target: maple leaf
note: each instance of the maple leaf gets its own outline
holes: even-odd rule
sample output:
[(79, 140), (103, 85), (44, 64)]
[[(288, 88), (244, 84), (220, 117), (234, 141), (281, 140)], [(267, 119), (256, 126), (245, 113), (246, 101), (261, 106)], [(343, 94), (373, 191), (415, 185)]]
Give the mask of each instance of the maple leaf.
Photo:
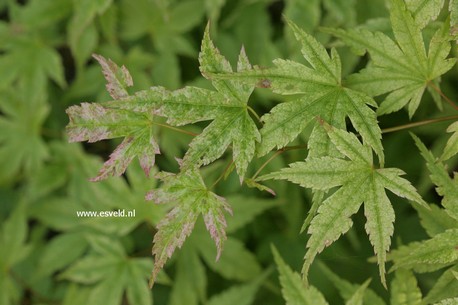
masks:
[(453, 123), (447, 128), (447, 132), (452, 133), (454, 133), (452, 135), (447, 142), (440, 160), (446, 160), (452, 157), (458, 153), (458, 121)]
[[(421, 26), (417, 24), (402, 0), (391, 0), (390, 18), (395, 40), (380, 32), (371, 32), (363, 28), (350, 30), (328, 29), (326, 31), (333, 34), (341, 39), (353, 49), (357, 54), (362, 55), (367, 51), (371, 57), (371, 62), (369, 66), (358, 73), (348, 77), (348, 86), (375, 96), (389, 93), (376, 112), (380, 115), (397, 111), (407, 105), (409, 116), (412, 117), (419, 105), (426, 88), (430, 91), (439, 108), (441, 108), (440, 96), (436, 94), (439, 90), (439, 80), (440, 76), (450, 70), (456, 62), (456, 59), (447, 59), (451, 48), (450, 43), (449, 24), (445, 23), (435, 32), (429, 44), (427, 53), (421, 30)], [(417, 16), (419, 17), (430, 14), (431, 10), (427, 10)]]
[[(112, 101), (103, 105), (112, 107), (144, 112), (153, 111), (157, 114), (167, 118), (167, 123), (175, 126), (179, 126), (196, 122), (213, 120), (201, 133), (192, 140), (182, 162), (182, 170), (187, 170), (194, 166), (207, 165), (220, 157), (231, 143), (234, 162), (241, 182), (242, 181), (249, 163), (254, 156), (255, 144), (260, 141), (260, 135), (256, 125), (249, 113), (248, 100), (255, 86), (244, 84), (239, 81), (227, 80), (211, 80), (217, 91), (188, 86), (174, 91), (169, 91), (161, 87), (153, 87), (148, 90), (141, 91), (126, 99)], [(209, 30), (207, 26), (202, 43), (202, 47), (199, 58), (201, 71), (205, 75), (219, 72), (232, 73), (231, 65), (219, 52), (210, 39)], [(237, 66), (237, 71), (250, 70), (251, 66), (242, 47)]]
[(389, 249), (393, 232), (394, 212), (389, 199), (386, 194), (385, 188), (399, 196), (426, 205), (413, 186), (406, 180), (399, 176), (405, 173), (395, 168), (374, 168), (371, 148), (367, 145), (362, 145), (354, 134), (339, 129), (333, 128), (325, 123), (325, 128), (330, 139), (341, 154), (349, 159), (326, 156), (308, 158), (306, 162), (291, 163), (290, 167), (258, 178), (258, 180), (275, 179), (284, 179), (315, 190), (328, 190), (335, 187), (340, 186), (338, 190), (327, 198), (318, 209), (318, 213), (311, 222), (308, 232), (311, 236), (307, 244), (308, 250), (306, 254), (303, 269), (304, 281), (306, 279), (309, 268), (316, 255), (350, 229), (352, 225), (351, 216), (357, 212), (363, 202), (367, 221), (365, 227), (377, 258), (382, 282), (385, 286), (385, 269), (386, 253)]
[[(311, 67), (289, 60), (277, 59), (273, 61), (275, 67), (266, 69), (256, 69), (239, 73), (229, 74), (225, 71), (211, 71), (214, 78), (229, 79), (238, 79), (250, 82), (258, 80), (258, 86), (270, 88), (273, 92), (284, 95), (301, 95), (297, 99), (279, 104), (261, 118), (265, 123), (261, 131), (262, 141), (258, 148), (258, 154), (261, 156), (267, 154), (273, 147), (282, 148), (293, 140), (318, 116), (332, 125), (344, 129), (347, 116), (356, 130), (360, 133), (364, 141), (372, 147), (379, 157), (381, 163), (383, 163), (383, 149), (380, 142), (381, 132), (378, 126), (375, 113), (369, 106), (376, 106), (375, 102), (368, 96), (362, 93), (342, 86), (340, 58), (336, 50), (332, 48), (330, 56), (324, 47), (313, 37), (302, 30), (292, 22), (287, 21), (296, 38), (301, 44), (301, 52)], [(322, 129), (316, 126), (310, 138), (310, 152), (311, 156), (320, 156), (330, 154), (331, 144)]]
[(412, 134), (411, 135), (414, 140), (422, 155), (427, 162), (427, 167), (430, 172), (430, 176), (433, 183), (437, 186), (436, 189), (437, 193), (441, 196), (443, 196), (442, 202), (442, 206), (445, 208), (445, 212), (456, 220), (458, 220), (458, 179), (456, 175), (453, 179), (449, 176), (448, 172), (442, 162), (436, 160), (432, 153), (428, 150), (418, 137)]
[[(98, 181), (106, 178), (111, 175), (116, 176), (123, 174), (131, 161), (138, 156), (142, 168), (148, 176), (155, 162), (155, 155), (160, 153), (159, 148), (154, 138), (152, 126), (154, 123), (152, 114), (144, 113), (111, 107), (107, 104), (103, 105), (95, 103), (82, 103), (81, 105), (69, 107), (66, 111), (69, 117), (69, 123), (66, 128), (70, 142), (77, 142), (86, 141), (93, 142), (120, 137), (125, 137), (123, 141), (114, 151), (110, 156), (110, 160), (106, 161), (96, 177), (90, 180)], [(120, 68), (110, 60), (107, 60), (99, 55), (93, 55), (101, 65), (104, 75), (107, 81), (107, 89), (113, 98), (125, 98), (128, 96), (127, 87), (132, 85), (132, 79), (129, 73), (125, 67)]]
[(217, 250), (216, 261), (220, 256), (226, 236), (225, 230), (227, 225), (223, 214), (223, 210), (232, 214), (230, 206), (223, 197), (221, 197), (208, 190), (204, 182), (197, 169), (191, 169), (177, 175), (169, 173), (160, 173), (157, 177), (161, 179), (164, 183), (161, 188), (149, 192), (145, 198), (159, 204), (168, 203), (175, 203), (175, 205), (162, 221), (157, 225), (158, 231), (154, 238), (154, 243), (152, 252), (155, 257), (155, 263), (150, 284), (153, 284), (159, 271), (161, 270), (166, 262), (172, 255), (176, 248), (181, 248), (185, 240), (191, 233), (197, 220), (199, 215), (203, 215), (205, 225), (216, 245)]
[(33, 104), (33, 108), (17, 94), (9, 90), (2, 92), (0, 99), (0, 161), (0, 184), (16, 179), (17, 174), (21, 171), (28, 174), (33, 173), (42, 166), (44, 160), (49, 157), (49, 153), (48, 148), (41, 136), (41, 128), (49, 112), (49, 107), (42, 103)]
[(328, 303), (323, 296), (313, 285), (305, 289), (299, 275), (290, 268), (284, 261), (278, 252), (276, 248), (272, 246), (272, 250), (277, 267), (280, 275), (279, 277), (280, 283), (282, 287), (282, 295), (285, 300), (287, 305), (328, 305)]

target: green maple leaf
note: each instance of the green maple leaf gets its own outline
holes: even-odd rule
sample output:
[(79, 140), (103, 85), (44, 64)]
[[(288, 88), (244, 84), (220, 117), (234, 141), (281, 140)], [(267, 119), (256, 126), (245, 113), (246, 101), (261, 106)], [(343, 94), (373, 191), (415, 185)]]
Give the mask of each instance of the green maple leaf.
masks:
[(282, 293), (283, 297), (286, 301), (286, 305), (329, 305), (322, 294), (316, 288), (312, 286), (305, 288), (301, 280), (300, 276), (289, 267), (284, 261), (276, 249), (272, 246), (272, 250), (277, 267), (280, 274), (279, 278), (282, 289)]
[(175, 205), (162, 221), (157, 225), (158, 231), (154, 238), (153, 253), (155, 257), (155, 262), (151, 280), (151, 285), (153, 284), (159, 271), (161, 270), (166, 262), (172, 255), (176, 248), (181, 248), (185, 240), (191, 233), (197, 220), (199, 215), (202, 213), (206, 227), (215, 243), (217, 248), (217, 253), (216, 260), (220, 256), (226, 236), (225, 230), (227, 225), (223, 213), (224, 210), (231, 214), (232, 211), (228, 203), (221, 197), (208, 190), (197, 169), (191, 169), (177, 175), (169, 173), (162, 173), (157, 176), (164, 182), (161, 188), (152, 191), (147, 194), (147, 199), (152, 200), (156, 203), (175, 203)]
[[(247, 104), (249, 98), (254, 88), (254, 84), (248, 85), (234, 80), (211, 80), (217, 91), (209, 90), (190, 86), (174, 91), (168, 91), (161, 87), (153, 87), (148, 90), (142, 91), (126, 99), (117, 100), (103, 104), (110, 107), (148, 113), (153, 112), (167, 118), (167, 124), (178, 126), (203, 121), (213, 120), (202, 132), (191, 141), (190, 146), (183, 159), (182, 170), (187, 170), (192, 167), (206, 165), (221, 157), (231, 143), (232, 144), (233, 158), (237, 171), (242, 181), (249, 163), (254, 156), (255, 144), (260, 141), (260, 135), (256, 125), (249, 114), (251, 110)], [(202, 43), (202, 47), (199, 58), (201, 71), (204, 75), (222, 72), (227, 73), (232, 73), (231, 65), (219, 52), (210, 40), (209, 27), (207, 27)], [(242, 47), (237, 66), (237, 71), (250, 70), (251, 66)]]
[[(367, 51), (370, 55), (372, 60), (369, 66), (358, 73), (348, 77), (348, 86), (366, 92), (372, 96), (377, 96), (389, 93), (378, 109), (378, 115), (390, 113), (398, 110), (407, 105), (409, 116), (412, 117), (419, 105), (425, 89), (429, 89), (440, 109), (439, 84), (440, 76), (450, 70), (456, 62), (456, 59), (447, 59), (451, 48), (450, 43), (449, 24), (445, 23), (436, 32), (430, 41), (428, 51), (426, 51), (424, 40), (421, 32), (421, 26), (417, 24), (402, 0), (392, 0), (390, 14), (392, 27), (395, 40), (380, 32), (371, 32), (365, 29), (342, 30), (338, 29), (328, 29), (327, 31), (342, 39), (347, 44), (353, 48), (355, 52), (361, 55)], [(417, 17), (431, 14), (432, 10), (426, 10)], [(433, 11), (432, 15), (438, 13)]]
[(120, 304), (125, 296), (130, 304), (152, 305), (152, 296), (145, 280), (148, 276), (148, 269), (152, 268), (152, 263), (151, 259), (143, 258), (136, 258), (128, 257), (119, 241), (108, 238), (102, 235), (91, 235), (87, 237), (92, 249), (90, 254), (79, 260), (78, 260), (63, 272), (60, 277), (66, 279), (82, 284), (89, 285), (94, 284), (88, 297), (87, 303), (98, 304), (106, 302), (109, 304)]
[(41, 136), (41, 128), (49, 112), (49, 108), (45, 105), (41, 103), (34, 104), (33, 108), (15, 94), (9, 92), (2, 92), (0, 99), (0, 111), (3, 113), (0, 116), (0, 161), (0, 184), (6, 181), (12, 181), (18, 172), (30, 173), (35, 171), (40, 168), (43, 162), (49, 155), (48, 149)]
[(415, 277), (412, 272), (404, 269), (400, 269), (396, 271), (394, 280), (392, 281), (390, 286), (391, 290), (391, 305), (418, 305), (422, 304), (422, 294), (418, 286), (417, 281)]
[(445, 212), (456, 220), (458, 220), (458, 180), (457, 175), (452, 179), (449, 175), (447, 170), (443, 164), (437, 160), (430, 151), (428, 151), (424, 144), (423, 144), (419, 138), (412, 134), (416, 144), (425, 160), (427, 161), (427, 166), (430, 172), (430, 176), (433, 182), (437, 186), (436, 190), (439, 195), (443, 196), (442, 202), (442, 206), (445, 208)]
[[(98, 181), (106, 178), (111, 175), (119, 176), (124, 173), (130, 162), (138, 156), (141, 166), (148, 176), (155, 162), (155, 155), (160, 153), (159, 148), (154, 138), (152, 126), (154, 123), (152, 115), (148, 115), (144, 113), (110, 107), (95, 103), (83, 103), (78, 106), (72, 106), (67, 109), (67, 113), (70, 121), (66, 128), (70, 142), (77, 142), (86, 141), (93, 142), (120, 137), (125, 137), (123, 141), (110, 156), (96, 177), (91, 180)], [(128, 96), (127, 87), (132, 86), (132, 79), (128, 71), (124, 66), (120, 68), (110, 60), (107, 60), (99, 55), (94, 55), (101, 65), (105, 77), (107, 81), (107, 90), (113, 98), (125, 98)]]
[(311, 236), (307, 244), (308, 250), (306, 254), (303, 269), (304, 280), (305, 280), (310, 266), (316, 255), (350, 229), (352, 222), (350, 217), (358, 211), (363, 202), (367, 220), (366, 230), (377, 257), (382, 282), (385, 286), (385, 269), (386, 253), (389, 249), (393, 232), (394, 211), (384, 189), (387, 189), (399, 196), (426, 205), (414, 188), (408, 181), (399, 176), (405, 173), (395, 168), (374, 168), (371, 148), (367, 145), (362, 145), (354, 134), (325, 125), (329, 137), (340, 153), (349, 159), (330, 157), (313, 157), (304, 162), (292, 163), (289, 168), (260, 177), (259, 180), (274, 179), (284, 179), (315, 190), (325, 191), (340, 185), (338, 190), (327, 198), (318, 209), (318, 213), (311, 222), (308, 232)]
[[(277, 105), (267, 114), (261, 118), (265, 123), (261, 131), (262, 141), (258, 149), (258, 155), (266, 155), (273, 147), (282, 148), (293, 140), (318, 116), (332, 125), (344, 129), (345, 125), (345, 119), (348, 117), (365, 142), (373, 148), (383, 164), (383, 149), (380, 142), (381, 132), (378, 126), (375, 113), (369, 106), (376, 106), (375, 102), (367, 95), (342, 86), (340, 58), (336, 50), (332, 48), (330, 56), (326, 50), (315, 38), (303, 31), (292, 22), (288, 21), (289, 25), (300, 44), (302, 53), (310, 66), (289, 60), (277, 59), (273, 61), (275, 68), (257, 69), (235, 74), (228, 74), (223, 71), (210, 71), (215, 78), (239, 79), (250, 82), (258, 80), (258, 86), (272, 89), (276, 93), (284, 95), (301, 95), (297, 99)], [(309, 145), (311, 156), (329, 155), (331, 145), (323, 130), (317, 126), (312, 132)]]
[(390, 258), (394, 261), (393, 269), (404, 268), (414, 269), (419, 272), (430, 272), (435, 271), (449, 265), (453, 265), (458, 263), (458, 252), (456, 249), (456, 245), (458, 245), (458, 229), (449, 229), (442, 233), (436, 235), (432, 238), (421, 242), (414, 242), (406, 246), (403, 246), (395, 250), (390, 254)]
[(453, 133), (452, 135), (447, 142), (440, 160), (446, 160), (452, 157), (457, 154), (458, 154), (458, 122), (454, 122), (447, 128), (447, 132)]

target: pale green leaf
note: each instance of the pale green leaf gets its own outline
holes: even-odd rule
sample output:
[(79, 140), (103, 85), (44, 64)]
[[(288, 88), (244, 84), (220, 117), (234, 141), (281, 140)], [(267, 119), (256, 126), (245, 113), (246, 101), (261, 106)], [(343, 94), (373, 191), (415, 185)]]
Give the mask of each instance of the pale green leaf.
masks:
[[(373, 63), (359, 72), (348, 77), (348, 83), (350, 87), (367, 93), (374, 96), (390, 93), (381, 104), (377, 112), (380, 115), (396, 111), (407, 105), (409, 116), (412, 117), (419, 105), (424, 92), (426, 88), (432, 91), (438, 91), (437, 81), (440, 76), (450, 70), (456, 62), (454, 59), (446, 59), (450, 51), (450, 40), (446, 24), (437, 30), (429, 44), (429, 50), (427, 54), (420, 27), (415, 21), (403, 0), (392, 0), (390, 9), (391, 23), (395, 40), (380, 32), (371, 32), (363, 28), (345, 31), (340, 29), (327, 29), (326, 31), (331, 33), (340, 38), (360, 55), (367, 51), (371, 57)], [(438, 14), (437, 7), (442, 5), (436, 1), (417, 1), (411, 0), (406, 4), (419, 15), (414, 16), (424, 23)]]
[[(84, 238), (84, 235), (80, 233), (69, 233), (59, 235), (48, 242), (48, 244), (43, 253), (39, 261), (38, 270), (37, 269), (38, 276), (49, 275), (58, 270), (65, 267), (83, 254), (86, 250), (88, 245)], [(71, 252), (67, 251), (72, 248)]]
[(458, 229), (451, 229), (436, 235), (431, 239), (418, 243), (413, 243), (392, 252), (392, 257), (394, 261), (393, 269), (404, 268), (412, 268), (416, 270), (430, 272), (448, 265), (455, 264), (458, 260), (458, 252), (455, 247), (458, 243)]
[(453, 272), (458, 269), (456, 266), (449, 269), (444, 272), (437, 280), (432, 288), (424, 298), (424, 304), (428, 304), (440, 301), (441, 300), (449, 298), (458, 297), (458, 281)]
[(181, 248), (185, 240), (191, 233), (199, 215), (202, 214), (204, 219), (205, 225), (216, 245), (217, 251), (216, 258), (218, 259), (221, 253), (226, 236), (225, 229), (227, 225), (223, 214), (223, 210), (232, 213), (230, 207), (224, 198), (218, 196), (207, 189), (197, 169), (193, 169), (176, 175), (167, 173), (163, 173), (158, 176), (164, 183), (160, 189), (150, 191), (147, 195), (147, 199), (152, 200), (159, 204), (162, 203), (175, 203), (173, 208), (157, 226), (158, 230), (154, 237), (153, 254), (155, 257), (155, 262), (151, 280), (151, 284), (153, 284), (159, 271), (162, 269), (165, 263), (172, 255), (177, 247)]
[(131, 261), (129, 265), (129, 269), (128, 270), (130, 281), (127, 281), (126, 286), (127, 284), (126, 291), (126, 295), (128, 302), (132, 304), (145, 305), (152, 305), (153, 301), (152, 300), (152, 296), (151, 291), (148, 287), (147, 281), (142, 273), (144, 273), (135, 263), (135, 261)]
[(21, 202), (11, 213), (7, 219), (2, 223), (0, 233), (0, 265), (2, 274), (1, 277), (7, 276), (3, 273), (8, 271), (14, 265), (22, 260), (28, 253), (25, 247), (25, 242), (27, 237), (28, 231), (26, 215), (26, 211), (23, 204)]
[(124, 289), (123, 289), (128, 279), (127, 276), (125, 266), (117, 267), (117, 272), (115, 272), (96, 285), (91, 291), (89, 296), (88, 303), (91, 304), (104, 304), (102, 303), (111, 304), (119, 304), (122, 300)]
[(133, 86), (133, 81), (131, 76), (129, 72), (125, 66), (119, 67), (110, 59), (106, 59), (102, 56), (97, 54), (93, 54), (93, 57), (98, 61), (102, 68), (102, 71), (107, 82), (106, 87), (107, 90), (113, 99), (118, 99), (123, 98), (128, 96), (127, 87)]
[(449, 299), (443, 300), (439, 302), (434, 304), (435, 305), (458, 305), (458, 298), (452, 298), (454, 299)]
[[(153, 87), (149, 90), (141, 91), (130, 97), (105, 103), (104, 107), (114, 108), (145, 113), (152, 113), (167, 117), (167, 123), (173, 125), (181, 125), (210, 120), (213, 120), (203, 131), (192, 140), (183, 159), (182, 170), (188, 170), (192, 167), (206, 165), (218, 159), (232, 143), (234, 161), (239, 177), (242, 182), (249, 163), (254, 155), (255, 143), (261, 141), (261, 136), (256, 125), (249, 115), (247, 103), (255, 84), (247, 84), (234, 80), (212, 80), (213, 85), (218, 91), (214, 91), (193, 87), (187, 87), (171, 92), (159, 87)], [(203, 75), (220, 71), (228, 73), (233, 72), (230, 64), (219, 52), (210, 39), (208, 26), (202, 42), (202, 47), (199, 58), (201, 71)], [(238, 71), (242, 71), (252, 69), (243, 49), (241, 50), (237, 67)]]
[(391, 288), (391, 305), (420, 305), (422, 301), (422, 295), (420, 290), (417, 284), (417, 280), (411, 271), (403, 269), (398, 269), (395, 273), (395, 277), (390, 286)]
[[(341, 82), (341, 65), (340, 58), (336, 50), (332, 49), (330, 53), (312, 36), (301, 29), (291, 21), (288, 21), (289, 26), (300, 44), (302, 53), (309, 66), (291, 60), (275, 59), (273, 62), (275, 67), (265, 69), (261, 68), (235, 73), (227, 71), (210, 71), (209, 76), (220, 81), (239, 80), (249, 84), (256, 83), (258, 87), (269, 88), (276, 93), (284, 95), (301, 95), (290, 101), (278, 104), (260, 119), (265, 123), (261, 130), (262, 140), (257, 152), (261, 156), (266, 154), (275, 147), (282, 148), (297, 137), (315, 118), (319, 117), (337, 128), (345, 128), (345, 119), (349, 118), (353, 126), (361, 135), (365, 143), (372, 147), (383, 165), (383, 149), (380, 142), (381, 138), (381, 132), (378, 126), (375, 112), (368, 106), (376, 106), (375, 102), (369, 97), (362, 93), (342, 87)], [(320, 149), (320, 153), (312, 152), (316, 147), (311, 145), (311, 154), (317, 156), (325, 156), (321, 151), (327, 149)], [(311, 138), (315, 137), (317, 129), (313, 129)], [(325, 137), (321, 140), (329, 143), (329, 138)]]
[(358, 288), (352, 296), (347, 301), (345, 304), (348, 305), (363, 305), (363, 301), (365, 293), (367, 288), (370, 283), (370, 279), (369, 279), (359, 287)]
[(454, 39), (456, 39), (458, 34), (458, 1), (454, 0), (450, 0), (449, 2), (450, 20), (450, 32)]
[(416, 23), (423, 29), (431, 20), (435, 20), (439, 14), (444, 4), (444, 0), (406, 0), (406, 5), (413, 17)]
[(449, 229), (458, 228), (458, 224), (456, 220), (447, 214), (446, 210), (436, 205), (431, 204), (428, 205), (429, 209), (422, 206), (414, 205), (414, 207), (417, 211), (420, 217), (420, 221), (422, 226), (426, 231), (429, 236), (432, 237), (437, 234), (441, 233)]
[(365, 207), (365, 215), (367, 219), (366, 228), (371, 243), (377, 256), (382, 283), (386, 286), (384, 277), (385, 269), (386, 253), (389, 249), (393, 232), (394, 211), (384, 189), (388, 189), (397, 195), (417, 202), (422, 205), (426, 205), (411, 184), (406, 180), (400, 177), (404, 173), (400, 170), (393, 168), (386, 168), (374, 169), (371, 150), (369, 146), (361, 144), (355, 135), (332, 127), (322, 121), (330, 139), (342, 155), (348, 157), (349, 160), (331, 157), (315, 158), (310, 158), (305, 162), (293, 163), (289, 168), (260, 177), (259, 180), (272, 179), (283, 179), (291, 181), (304, 187), (325, 191), (337, 186), (341, 186), (336, 192), (327, 197), (319, 207), (318, 212), (311, 222), (308, 232), (311, 235), (307, 243), (308, 250), (305, 256), (303, 274), (306, 279), (309, 268), (316, 255), (350, 229), (352, 222), (350, 217), (358, 211), (363, 202)]
[(439, 195), (443, 196), (442, 202), (442, 206), (444, 206), (447, 213), (453, 218), (458, 219), (458, 181), (456, 177), (453, 179), (450, 177), (445, 167), (441, 162), (437, 161), (430, 151), (428, 151), (424, 144), (423, 144), (419, 138), (412, 134), (416, 144), (425, 160), (427, 161), (427, 166), (430, 172), (430, 176), (433, 183), (437, 186), (436, 190)]
[(28, 174), (36, 172), (41, 167), (43, 162), (49, 157), (48, 149), (44, 141), (41, 136), (42, 126), (49, 112), (49, 107), (41, 103), (32, 107), (28, 103), (29, 101), (18, 100), (18, 97), (5, 91), (0, 98), (0, 111), (3, 113), (0, 116), (0, 161), (0, 184), (15, 179), (20, 171)]
[[(86, 0), (76, 1), (74, 0), (73, 3), (74, 7), (73, 11), (74, 13), (68, 25), (68, 41), (73, 53), (78, 57), (77, 51), (82, 37), (84, 36), (86, 28), (90, 26), (96, 16), (101, 14), (106, 11), (111, 4), (112, 4), (113, 0)], [(86, 54), (90, 56), (90, 53)], [(82, 61), (85, 58), (81, 58)], [(82, 62), (78, 63), (82, 65)]]
[(347, 232), (353, 224), (350, 217), (357, 212), (364, 199), (364, 191), (360, 186), (365, 185), (367, 179), (364, 175), (348, 182), (332, 195), (325, 200), (319, 208), (317, 214), (313, 219), (308, 229), (307, 233), (311, 235), (307, 243), (307, 251), (304, 260), (304, 265), (302, 271), (304, 277), (308, 276), (308, 271), (316, 255), (335, 241), (343, 234)]
[(390, 247), (391, 241), (391, 237), (394, 232), (394, 228), (393, 224), (395, 219), (395, 214), (390, 202), (384, 191), (384, 186), (383, 181), (378, 180), (374, 174), (368, 182), (368, 192), (364, 207), (364, 213), (367, 220), (365, 228), (371, 243), (373, 245), (379, 267), (381, 279), (383, 284), (386, 285), (385, 274), (385, 268), (386, 254)]
[(452, 133), (453, 133), (447, 142), (440, 160), (446, 160), (452, 157), (457, 154), (458, 154), (458, 122), (454, 122), (447, 128), (447, 132)]
[(316, 288), (312, 286), (306, 288), (298, 273), (292, 271), (290, 267), (285, 263), (276, 249), (272, 246), (272, 250), (278, 270), (280, 274), (280, 283), (282, 287), (282, 293), (283, 297), (286, 301), (286, 305), (328, 305), (324, 297)]
[(200, 302), (204, 302), (206, 297), (207, 281), (205, 270), (205, 268), (199, 257), (194, 245), (190, 244), (186, 244), (181, 251), (176, 264), (176, 271), (170, 298), (169, 305), (179, 305), (183, 304), (196, 305)]
[(148, 176), (155, 162), (155, 155), (159, 153), (159, 148), (155, 140), (151, 125), (153, 125), (152, 118), (142, 113), (127, 110), (111, 108), (106, 108), (99, 104), (82, 103), (80, 106), (70, 106), (67, 111), (70, 121), (66, 128), (70, 141), (75, 142), (86, 141), (91, 142), (120, 137), (125, 137), (123, 141), (110, 156), (110, 158), (104, 165), (97, 176), (92, 180), (97, 181), (107, 178), (109, 176), (118, 176), (123, 174), (132, 160), (137, 156), (144, 171)]

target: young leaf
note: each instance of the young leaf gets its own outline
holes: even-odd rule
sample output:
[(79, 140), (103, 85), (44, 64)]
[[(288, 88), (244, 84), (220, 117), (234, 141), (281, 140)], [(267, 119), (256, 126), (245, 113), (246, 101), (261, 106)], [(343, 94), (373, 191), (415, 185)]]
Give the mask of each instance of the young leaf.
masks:
[(96, 181), (102, 180), (111, 175), (116, 176), (122, 175), (131, 161), (137, 156), (146, 175), (149, 175), (155, 161), (155, 155), (160, 153), (159, 148), (154, 138), (153, 131), (151, 127), (154, 123), (152, 121), (152, 117), (142, 113), (126, 110), (105, 107), (99, 104), (82, 103), (80, 106), (71, 106), (66, 111), (70, 120), (66, 128), (70, 142), (78, 142), (83, 141), (94, 142), (106, 139), (121, 137), (125, 137), (123, 141), (110, 156), (96, 177), (91, 180)]
[(311, 286), (306, 288), (301, 280), (300, 276), (295, 272), (293, 272), (289, 266), (285, 263), (278, 252), (275, 247), (272, 246), (272, 250), (278, 270), (280, 274), (280, 281), (282, 288), (282, 295), (286, 301), (286, 305), (328, 305), (328, 304), (324, 297), (315, 287)]
[(442, 155), (440, 159), (442, 160), (446, 160), (452, 157), (458, 153), (458, 122), (454, 122), (447, 128), (447, 132), (452, 133), (454, 133), (452, 135), (447, 142)]
[[(109, 102), (105, 106), (143, 112), (153, 112), (168, 118), (167, 123), (178, 126), (202, 121), (213, 120), (198, 136), (191, 141), (190, 146), (183, 159), (182, 170), (187, 170), (195, 166), (207, 165), (220, 157), (226, 150), (228, 146), (232, 144), (234, 162), (239, 176), (242, 182), (249, 163), (254, 155), (255, 143), (260, 141), (260, 135), (256, 125), (249, 115), (247, 102), (255, 85), (245, 85), (239, 81), (225, 80), (213, 80), (212, 83), (217, 91), (208, 90), (194, 87), (186, 87), (182, 89), (170, 92), (160, 87), (153, 87), (148, 90), (139, 92), (131, 98)], [(232, 69), (229, 63), (219, 52), (210, 39), (208, 26), (202, 42), (202, 47), (199, 58), (202, 74), (221, 72), (231, 73)], [(237, 71), (249, 70), (251, 66), (245, 53), (242, 48), (237, 65)]]
[[(338, 29), (328, 29), (327, 31), (342, 39), (347, 44), (353, 48), (358, 54), (363, 54), (366, 50), (371, 56), (372, 64), (357, 74), (349, 76), (348, 83), (350, 87), (367, 93), (373, 96), (389, 93), (376, 112), (380, 115), (398, 111), (407, 104), (409, 116), (412, 117), (418, 107), (425, 89), (430, 88), (435, 91), (441, 90), (437, 87), (437, 79), (452, 68), (456, 61), (455, 59), (447, 59), (450, 49), (448, 24), (446, 23), (435, 33), (429, 44), (428, 53), (425, 48), (420, 26), (416, 24), (404, 1), (400, 0), (392, 0), (390, 14), (392, 27), (396, 40), (394, 41), (385, 34), (378, 32), (373, 33), (364, 29), (357, 29), (345, 31)], [(428, 14), (430, 10), (428, 9), (419, 15)]]
[(155, 257), (155, 262), (150, 285), (154, 284), (157, 275), (167, 261), (172, 255), (176, 248), (181, 248), (185, 240), (191, 233), (199, 214), (203, 215), (204, 220), (206, 227), (215, 243), (217, 248), (217, 253), (216, 260), (220, 257), (224, 242), (226, 238), (225, 230), (226, 226), (226, 222), (223, 214), (223, 210), (232, 213), (229, 205), (223, 198), (209, 191), (206, 187), (202, 178), (196, 168), (176, 175), (167, 173), (163, 173), (158, 176), (164, 183), (160, 189), (152, 191), (147, 195), (147, 199), (151, 199), (158, 203), (175, 203), (174, 207), (158, 225), (158, 231), (154, 237), (154, 243), (152, 252)]
[[(330, 56), (324, 47), (313, 37), (302, 30), (292, 22), (288, 21), (289, 26), (300, 43), (302, 53), (311, 67), (293, 61), (278, 59), (274, 60), (274, 68), (260, 69), (234, 74), (229, 74), (224, 71), (211, 74), (215, 77), (220, 78), (241, 79), (249, 82), (258, 81), (258, 85), (271, 88), (275, 93), (286, 95), (302, 95), (298, 98), (278, 105), (261, 118), (265, 123), (261, 130), (262, 140), (257, 152), (261, 156), (266, 154), (275, 147), (282, 148), (293, 140), (318, 116), (332, 125), (341, 128), (345, 128), (345, 119), (348, 117), (356, 130), (360, 133), (365, 143), (373, 148), (383, 164), (383, 149), (380, 142), (381, 132), (378, 126), (375, 113), (369, 106), (375, 106), (375, 102), (369, 97), (357, 91), (342, 87), (340, 58), (336, 50), (332, 48)], [(326, 136), (320, 138), (326, 143), (315, 153), (316, 146), (311, 145), (311, 154), (320, 156), (329, 154), (329, 141)], [(320, 132), (318, 128), (313, 131), (311, 137)]]
[(458, 179), (455, 175), (455, 179), (451, 179), (445, 167), (441, 162), (437, 162), (435, 157), (432, 154), (425, 146), (417, 136), (411, 134), (414, 140), (422, 155), (427, 162), (427, 166), (431, 174), (430, 176), (433, 182), (437, 186), (436, 190), (439, 195), (443, 196), (442, 202), (442, 206), (445, 207), (445, 211), (452, 217), (458, 221), (458, 201), (455, 199), (458, 198)]
[(377, 256), (382, 283), (385, 285), (385, 269), (386, 253), (389, 249), (393, 232), (394, 211), (384, 189), (387, 189), (401, 197), (426, 205), (408, 181), (400, 177), (404, 172), (394, 168), (386, 168), (375, 169), (372, 160), (372, 153), (370, 147), (361, 144), (355, 135), (341, 130), (326, 126), (330, 139), (340, 152), (350, 160), (330, 157), (310, 158), (305, 162), (292, 163), (289, 168), (260, 177), (259, 180), (274, 179), (285, 179), (302, 186), (318, 190), (327, 190), (337, 186), (341, 186), (337, 191), (327, 198), (319, 208), (318, 213), (313, 219), (308, 230), (311, 236), (308, 241), (303, 270), (304, 280), (306, 280), (309, 268), (316, 255), (350, 229), (352, 225), (351, 216), (356, 213), (363, 202), (365, 207), (365, 215), (367, 219), (366, 228), (371, 243)]
[(125, 65), (120, 68), (110, 59), (106, 59), (102, 56), (97, 54), (93, 54), (93, 57), (98, 61), (102, 68), (103, 73), (106, 80), (107, 81), (106, 88), (110, 95), (114, 99), (118, 99), (123, 98), (128, 96), (127, 87), (133, 86), (133, 81), (131, 76)]

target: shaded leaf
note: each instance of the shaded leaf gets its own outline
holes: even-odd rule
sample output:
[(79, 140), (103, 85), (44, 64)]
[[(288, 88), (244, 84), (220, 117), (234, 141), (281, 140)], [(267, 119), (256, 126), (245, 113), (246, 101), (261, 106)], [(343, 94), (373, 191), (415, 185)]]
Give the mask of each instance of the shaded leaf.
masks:
[(272, 246), (272, 250), (278, 270), (280, 274), (280, 283), (282, 287), (282, 294), (285, 300), (287, 305), (326, 305), (328, 304), (324, 297), (316, 288), (312, 286), (306, 288), (298, 273), (293, 272), (289, 266), (285, 263), (276, 249)]

